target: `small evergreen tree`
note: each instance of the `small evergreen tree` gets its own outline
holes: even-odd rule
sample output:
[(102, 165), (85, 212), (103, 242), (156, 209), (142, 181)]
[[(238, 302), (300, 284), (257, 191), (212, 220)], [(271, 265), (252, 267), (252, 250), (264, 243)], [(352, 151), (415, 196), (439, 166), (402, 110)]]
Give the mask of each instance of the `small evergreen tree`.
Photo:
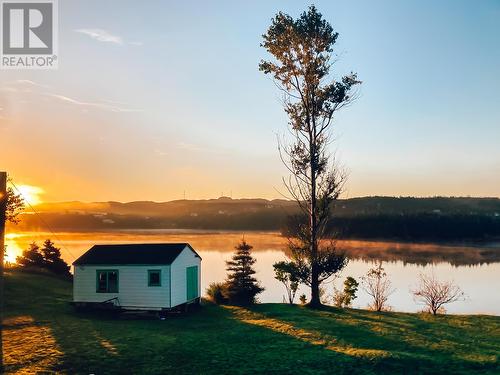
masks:
[(46, 239), (41, 250), (43, 257), (44, 263), (44, 267), (48, 270), (58, 275), (69, 277), (70, 275), (70, 267), (61, 257), (61, 252), (59, 248), (55, 247), (54, 243), (50, 239)]
[(256, 273), (252, 266), (256, 261), (251, 255), (252, 246), (243, 240), (234, 248), (236, 249), (235, 253), (230, 261), (226, 261), (228, 274), (226, 284), (226, 289), (225, 291), (226, 297), (230, 304), (239, 305), (247, 305), (255, 303), (256, 299), (256, 295), (260, 293), (264, 290), (253, 276)]
[(29, 248), (23, 251), (22, 255), (16, 258), (16, 263), (23, 267), (40, 267), (40, 268), (44, 266), (44, 262), (43, 257), (40, 251), (40, 247), (33, 241), (29, 246)]

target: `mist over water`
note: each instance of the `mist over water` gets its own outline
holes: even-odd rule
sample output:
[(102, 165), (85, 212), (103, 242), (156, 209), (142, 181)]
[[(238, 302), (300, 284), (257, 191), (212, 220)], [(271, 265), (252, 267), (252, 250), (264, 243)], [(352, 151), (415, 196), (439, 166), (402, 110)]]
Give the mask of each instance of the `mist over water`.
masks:
[[(500, 315), (500, 246), (496, 244), (469, 245), (420, 244), (380, 241), (338, 241), (338, 247), (347, 252), (350, 258), (348, 266), (335, 279), (324, 284), (326, 299), (332, 295), (334, 287), (341, 288), (343, 281), (349, 275), (358, 280), (380, 259), (396, 291), (389, 298), (389, 305), (396, 311), (416, 312), (424, 309), (414, 301), (410, 291), (416, 286), (419, 273), (433, 273), (441, 280), (452, 280), (458, 284), (466, 294), (466, 300), (446, 306), (448, 312), (461, 314), (480, 313)], [(284, 289), (281, 283), (274, 279), (273, 264), (278, 261), (286, 259), (286, 240), (276, 233), (263, 232), (214, 232), (208, 231), (129, 230), (125, 231), (73, 233), (59, 233), (56, 238), (48, 233), (38, 232), (12, 233), (7, 235), (7, 260), (12, 261), (33, 241), (40, 243), (50, 237), (61, 249), (63, 257), (69, 264), (95, 244), (123, 243), (188, 242), (196, 249), (202, 258), (202, 290), (205, 290), (210, 282), (225, 280), (225, 261), (230, 258), (234, 247), (242, 237), (254, 247), (253, 254), (257, 260), (256, 264), (257, 278), (266, 289), (259, 297), (260, 302), (283, 302)], [(360, 288), (357, 299), (353, 303), (354, 308), (366, 308), (369, 302), (368, 295)], [(308, 287), (301, 287), (297, 295), (304, 293), (309, 296)]]

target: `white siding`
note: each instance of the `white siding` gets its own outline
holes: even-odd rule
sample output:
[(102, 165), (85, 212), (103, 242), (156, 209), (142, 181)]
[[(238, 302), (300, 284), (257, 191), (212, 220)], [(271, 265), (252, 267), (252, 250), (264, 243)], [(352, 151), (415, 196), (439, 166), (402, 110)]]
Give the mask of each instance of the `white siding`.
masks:
[(188, 247), (186, 247), (173, 262), (171, 266), (171, 273), (172, 293), (171, 306), (174, 307), (183, 303), (187, 302), (187, 289), (186, 268), (192, 266), (198, 266), (198, 297), (200, 296), (201, 282), (201, 259)]
[[(164, 266), (152, 265), (148, 266), (138, 265), (133, 265), (127, 266), (121, 265), (111, 266), (113, 265), (97, 266), (74, 266), (73, 298), (75, 302), (102, 302), (111, 298), (118, 297), (121, 307), (138, 308), (148, 308), (157, 309), (170, 307), (170, 266)], [(96, 270), (110, 270), (113, 269), (119, 270), (118, 293), (96, 293)], [(156, 270), (161, 269), (161, 287), (148, 287), (148, 270)]]

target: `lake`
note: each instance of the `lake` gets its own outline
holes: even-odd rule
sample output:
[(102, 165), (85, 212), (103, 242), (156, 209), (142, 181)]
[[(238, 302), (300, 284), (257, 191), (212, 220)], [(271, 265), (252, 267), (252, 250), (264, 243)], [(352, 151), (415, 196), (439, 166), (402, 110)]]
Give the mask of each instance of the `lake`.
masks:
[[(333, 293), (334, 286), (341, 289), (344, 278), (350, 275), (358, 280), (373, 266), (375, 261), (381, 260), (395, 290), (389, 298), (389, 304), (394, 310), (411, 312), (420, 311), (424, 307), (417, 305), (409, 291), (416, 286), (419, 273), (433, 273), (441, 280), (452, 280), (458, 284), (466, 294), (466, 299), (446, 306), (447, 312), (462, 314), (479, 313), (500, 315), (500, 244), (494, 243), (477, 245), (465, 244), (421, 244), (381, 241), (346, 240), (338, 242), (338, 247), (347, 253), (350, 259), (349, 264), (336, 279), (324, 284), (327, 298)], [(210, 282), (225, 280), (225, 261), (230, 258), (233, 248), (243, 236), (254, 247), (253, 254), (257, 260), (255, 267), (257, 272), (256, 276), (266, 290), (258, 297), (261, 302), (283, 302), (284, 287), (275, 279), (272, 265), (277, 261), (286, 259), (285, 248), (286, 240), (276, 233), (263, 232), (218, 232), (210, 231), (128, 230), (120, 231), (89, 233), (59, 233), (56, 238), (52, 234), (40, 232), (18, 233), (8, 233), (6, 237), (7, 251), (7, 261), (13, 261), (33, 240), (40, 244), (47, 238), (51, 238), (61, 250), (63, 257), (69, 264), (95, 244), (117, 243), (188, 242), (196, 249), (202, 258), (202, 290), (205, 290)], [(352, 307), (365, 308), (369, 302), (368, 295), (360, 289)], [(302, 293), (308, 294), (308, 288), (302, 287), (297, 296)]]

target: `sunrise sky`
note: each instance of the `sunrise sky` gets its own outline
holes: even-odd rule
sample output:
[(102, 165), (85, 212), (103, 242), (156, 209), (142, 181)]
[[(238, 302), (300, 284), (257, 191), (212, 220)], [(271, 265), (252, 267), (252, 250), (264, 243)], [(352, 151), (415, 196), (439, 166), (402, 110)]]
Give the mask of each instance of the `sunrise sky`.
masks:
[[(188, 199), (211, 198), (220, 196), (278, 198), (284, 171), (277, 154), (276, 135), (285, 133), (287, 123), (275, 85), (258, 70), (258, 62), (267, 55), (259, 44), (272, 16), (280, 9), (295, 17), (310, 4), (297, 1), (207, 2), (179, 1), (79, 1), (59, 1), (59, 69), (55, 71), (0, 71), (0, 170), (7, 170), (18, 184), (35, 187), (30, 193), (45, 201), (77, 200), (90, 201), (172, 200), (182, 198), (184, 190)], [(350, 173), (345, 197), (372, 195), (443, 195), (500, 196), (500, 2), (495, 0), (473, 1), (366, 1), (315, 1), (318, 8), (340, 34), (336, 52), (341, 56), (335, 70), (339, 75), (355, 71), (363, 82), (360, 98), (336, 119), (337, 154)]]

